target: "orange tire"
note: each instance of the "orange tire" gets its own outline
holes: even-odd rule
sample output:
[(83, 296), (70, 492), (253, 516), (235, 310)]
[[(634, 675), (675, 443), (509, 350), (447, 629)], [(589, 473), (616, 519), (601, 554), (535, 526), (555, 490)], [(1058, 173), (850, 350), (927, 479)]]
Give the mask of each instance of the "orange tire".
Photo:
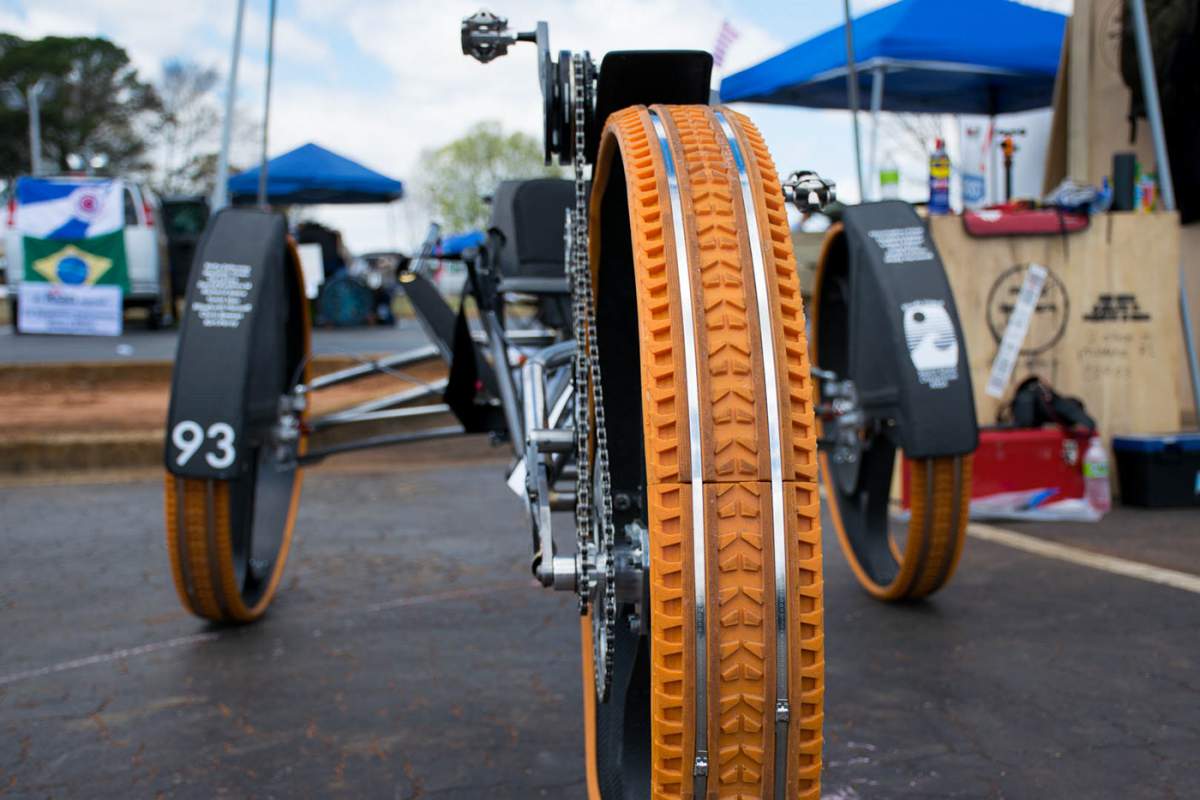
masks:
[[(270, 443), (263, 443), (244, 458), (245, 467), (240, 476), (230, 480), (196, 479), (165, 473), (165, 508), (166, 538), (174, 585), (183, 607), (197, 616), (219, 623), (250, 623), (262, 617), (276, 593), (290, 549), (302, 484), (302, 471), (298, 466), (284, 467), (276, 462)], [(289, 330), (301, 347), (291, 356), (297, 363), (285, 372), (307, 383), (310, 347), (310, 326), (306, 305), (300, 293), (303, 281), (294, 245), (289, 241), (287, 260), (295, 278), (290, 283)], [(301, 436), (296, 455), (303, 455), (307, 441)], [(292, 386), (283, 386), (280, 393), (290, 392)], [(188, 357), (181, 351), (176, 358)]]
[(594, 171), (589, 240), (615, 491), (637, 491), (648, 532), (649, 632), (640, 645), (627, 631), (617, 645), (641, 648), (618, 663), (608, 701), (598, 701), (592, 681), (591, 623), (585, 618), (582, 637), (589, 796), (594, 798), (819, 797), (824, 689), (823, 596), (815, 431), (804, 316), (781, 185), (766, 147), (752, 123), (732, 110), (703, 106), (637, 106), (612, 114), (604, 129)]
[[(962, 552), (968, 519), (972, 455), (910, 460), (911, 514), (903, 547), (888, 533), (889, 495), (896, 450), (885, 435), (878, 435), (863, 449), (854, 479), (841, 479), (827, 451), (820, 454), (830, 512), (842, 549), (858, 581), (873, 596), (884, 601), (915, 600), (937, 591), (950, 580)], [(840, 223), (831, 227), (825, 238), (815, 277), (812, 310), (812, 350), (818, 366), (848, 377), (848, 338), (851, 334), (847, 301), (849, 296), (844, 236)]]

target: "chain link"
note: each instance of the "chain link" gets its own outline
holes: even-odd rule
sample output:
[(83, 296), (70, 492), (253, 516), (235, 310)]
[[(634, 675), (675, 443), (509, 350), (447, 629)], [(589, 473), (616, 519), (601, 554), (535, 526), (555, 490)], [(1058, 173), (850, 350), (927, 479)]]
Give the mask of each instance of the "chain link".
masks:
[[(602, 596), (596, 598), (601, 607), (592, 607), (597, 694), (604, 700), (611, 682), (616, 615), (615, 536), (610, 465), (602, 381), (595, 321), (595, 306), (588, 246), (588, 181), (586, 157), (588, 108), (594, 70), (586, 53), (572, 55), (571, 67), (573, 110), (575, 205), (571, 222), (571, 262), (575, 337), (577, 345), (574, 365), (576, 442), (578, 479), (576, 513), (580, 606), (581, 612), (588, 610), (591, 594), (597, 582), (592, 572), (601, 564), (604, 571)], [(595, 477), (599, 482), (598, 497), (592, 498), (593, 482), (589, 453), (594, 415)]]

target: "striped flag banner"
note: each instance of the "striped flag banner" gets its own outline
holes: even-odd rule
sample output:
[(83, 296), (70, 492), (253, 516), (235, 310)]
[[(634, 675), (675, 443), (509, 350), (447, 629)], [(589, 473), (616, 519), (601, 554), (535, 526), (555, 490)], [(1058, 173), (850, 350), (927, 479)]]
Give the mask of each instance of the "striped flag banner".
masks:
[(717, 35), (713, 50), (713, 57), (715, 66), (720, 67), (724, 62), (728, 49), (732, 44), (740, 35), (737, 29), (730, 23), (728, 19), (724, 19)]

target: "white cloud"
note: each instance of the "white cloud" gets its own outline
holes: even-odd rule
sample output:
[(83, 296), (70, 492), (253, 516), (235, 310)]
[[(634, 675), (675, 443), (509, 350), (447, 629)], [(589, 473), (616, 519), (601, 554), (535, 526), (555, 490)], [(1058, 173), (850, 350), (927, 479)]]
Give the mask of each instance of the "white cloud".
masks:
[[(311, 139), (415, 186), (420, 151), (449, 141), (480, 119), (497, 120), (508, 130), (521, 130), (540, 137), (541, 121), (534, 48), (526, 43), (514, 46), (507, 56), (484, 66), (460, 53), (460, 20), (478, 9), (478, 0), (454, 0), (442, 3), (353, 2), (340, 4), (336, 18), (330, 16), (327, 5), (301, 2), (301, 14), (311, 10), (323, 24), (343, 24), (360, 49), (387, 69), (383, 91), (367, 93), (353, 85), (318, 87), (278, 80), (270, 138), (275, 152)], [(504, 5), (513, 29), (531, 29), (539, 17), (550, 17), (551, 47), (556, 50), (588, 47), (597, 61), (610, 49), (677, 48), (709, 49), (725, 14), (714, 0), (696, 3), (674, 0), (652, 4), (627, 0), (563, 3), (548, 14), (544, 3), (519, 0)], [(738, 46), (730, 50), (729, 67), (734, 70), (788, 44), (753, 26), (742, 25)], [(360, 215), (343, 210), (319, 209), (320, 217), (346, 225)], [(386, 246), (385, 240), (357, 239), (349, 229), (345, 238), (356, 248)], [(400, 236), (419, 237), (425, 225), (399, 224)], [(388, 234), (381, 225), (376, 235)]]
[[(274, 44), (276, 62), (286, 59), (302, 64), (317, 66), (328, 63), (336, 57), (327, 41), (305, 30), (294, 19), (281, 17), (277, 12)], [(248, 6), (243, 31), (243, 55), (255, 61), (265, 60), (265, 53), (267, 45), (267, 16), (265, 10)], [(231, 8), (229, 15), (231, 21), (234, 13)], [(232, 21), (229, 26), (232, 31)]]
[[(51, 35), (103, 35), (124, 47), (139, 70), (154, 75), (164, 59), (185, 53), (193, 48), (199, 36), (214, 30), (232, 29), (232, 11), (225, 12), (224, 7), (232, 8), (231, 3), (206, 3), (145, 2), (141, 0), (106, 0), (102, 3), (77, 0), (63, 0), (54, 4), (38, 3), (19, 11), (7, 11), (0, 14), (0, 28), (26, 38), (35, 38)], [(214, 6), (220, 7), (223, 13), (213, 13)]]

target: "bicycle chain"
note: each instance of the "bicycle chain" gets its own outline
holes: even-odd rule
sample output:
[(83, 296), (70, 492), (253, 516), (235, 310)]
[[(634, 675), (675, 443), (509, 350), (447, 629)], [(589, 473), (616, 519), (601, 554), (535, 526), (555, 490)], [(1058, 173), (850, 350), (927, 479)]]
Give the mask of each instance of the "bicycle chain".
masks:
[[(571, 69), (573, 109), (575, 204), (572, 220), (571, 242), (572, 284), (574, 319), (573, 331), (577, 345), (574, 366), (577, 472), (578, 476), (576, 514), (580, 611), (587, 612), (595, 582), (593, 573), (602, 559), (604, 572), (603, 595), (597, 599), (602, 607), (593, 609), (593, 652), (597, 693), (602, 701), (606, 699), (612, 676), (616, 613), (613, 505), (605, 410), (595, 322), (595, 309), (588, 246), (588, 186), (586, 156), (586, 131), (588, 107), (594, 72), (587, 52), (572, 55)], [(589, 396), (595, 419), (595, 471), (600, 484), (598, 498), (592, 499), (592, 480), (588, 446), (592, 432), (589, 414)], [(600, 504), (598, 519), (593, 504), (594, 500)], [(598, 527), (599, 541), (592, 540)]]

